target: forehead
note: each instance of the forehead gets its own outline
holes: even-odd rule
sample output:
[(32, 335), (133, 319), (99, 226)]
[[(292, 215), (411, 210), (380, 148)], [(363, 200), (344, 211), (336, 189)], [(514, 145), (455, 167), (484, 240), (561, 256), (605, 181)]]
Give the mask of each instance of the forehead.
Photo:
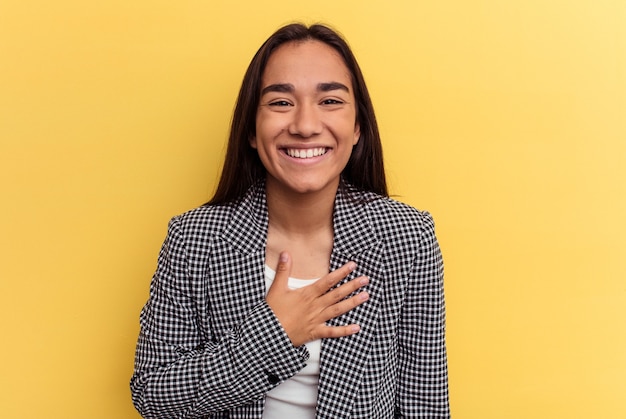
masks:
[(314, 83), (335, 81), (343, 83), (351, 87), (351, 74), (340, 54), (333, 48), (322, 42), (314, 40), (306, 40), (308, 41), (290, 42), (286, 43), (277, 48), (270, 56), (262, 76), (262, 85), (277, 83), (290, 83), (310, 81)]

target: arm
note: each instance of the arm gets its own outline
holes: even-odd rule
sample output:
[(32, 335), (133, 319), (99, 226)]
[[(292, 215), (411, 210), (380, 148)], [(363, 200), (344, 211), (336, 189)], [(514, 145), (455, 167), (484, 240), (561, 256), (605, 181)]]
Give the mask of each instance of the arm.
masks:
[(147, 418), (193, 418), (247, 404), (259, 399), (279, 382), (293, 375), (303, 367), (306, 355), (293, 346), (269, 307), (264, 301), (253, 308), (241, 323), (218, 341), (210, 341), (202, 334), (195, 307), (197, 303), (189, 273), (189, 264), (179, 220), (175, 218), (170, 224), (168, 234), (159, 255), (158, 266), (150, 287), (150, 298), (142, 311), (140, 321), (141, 329), (137, 345), (134, 374), (131, 380), (133, 402), (140, 413)]
[(434, 223), (429, 213), (423, 213), (421, 228), (416, 233), (420, 236), (418, 252), (412, 265), (399, 327), (399, 377), (396, 406), (396, 417), (437, 419), (450, 417), (448, 394), (447, 363), (445, 341), (445, 310), (443, 286), (443, 264), (440, 249), (434, 231)]

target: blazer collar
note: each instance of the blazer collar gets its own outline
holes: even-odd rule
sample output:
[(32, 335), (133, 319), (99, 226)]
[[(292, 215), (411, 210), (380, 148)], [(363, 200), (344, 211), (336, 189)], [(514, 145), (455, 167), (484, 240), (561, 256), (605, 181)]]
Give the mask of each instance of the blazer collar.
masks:
[[(378, 240), (369, 219), (366, 215), (365, 206), (369, 200), (376, 199), (376, 195), (359, 192), (351, 185), (342, 181), (335, 198), (333, 219), (334, 227), (334, 247), (333, 252), (348, 258), (374, 245)], [(243, 197), (235, 205), (233, 216), (223, 232), (223, 237), (243, 254), (249, 254), (265, 248), (268, 228), (268, 212), (264, 181), (259, 181), (251, 187)]]
[(346, 182), (342, 182), (336, 195), (333, 218), (334, 228), (334, 241), (333, 252), (349, 258), (353, 255), (358, 254), (374, 245), (378, 240), (366, 210), (367, 201), (379, 198), (373, 194), (359, 192), (352, 186)]
[(238, 201), (232, 204), (226, 204), (234, 206), (233, 216), (222, 233), (223, 238), (230, 243), (243, 254), (250, 254), (265, 248), (268, 228), (268, 216), (267, 203), (265, 191), (265, 181), (260, 181), (250, 187), (244, 196)]

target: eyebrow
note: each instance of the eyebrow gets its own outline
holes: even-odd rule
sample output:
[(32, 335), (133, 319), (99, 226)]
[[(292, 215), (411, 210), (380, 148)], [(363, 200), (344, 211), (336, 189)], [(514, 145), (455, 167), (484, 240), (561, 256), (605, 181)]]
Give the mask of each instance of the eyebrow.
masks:
[[(292, 84), (288, 83), (279, 83), (275, 84), (269, 85), (262, 89), (261, 96), (262, 96), (270, 92), (287, 93), (292, 93), (296, 89)], [(321, 92), (328, 92), (336, 90), (342, 90), (349, 93), (350, 92), (349, 88), (345, 85), (341, 83), (337, 82), (327, 82), (323, 83), (319, 83), (317, 86), (317, 90)]]
[(286, 93), (290, 93), (294, 91), (295, 89), (293, 85), (285, 83), (286, 84), (275, 84), (269, 85), (262, 89), (261, 93), (261, 97), (267, 93), (271, 92)]
[(335, 90), (342, 90), (348, 93), (350, 92), (349, 88), (345, 85), (341, 83), (337, 82), (329, 82), (327, 83), (322, 83), (318, 84), (317, 89), (319, 91), (323, 92), (327, 92)]

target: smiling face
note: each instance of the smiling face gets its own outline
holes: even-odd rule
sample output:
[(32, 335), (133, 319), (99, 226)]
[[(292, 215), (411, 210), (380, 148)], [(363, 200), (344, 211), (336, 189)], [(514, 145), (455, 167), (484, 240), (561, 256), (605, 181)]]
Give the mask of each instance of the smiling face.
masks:
[(358, 142), (360, 131), (356, 118), (356, 107), (350, 73), (339, 54), (331, 47), (319, 41), (288, 42), (275, 50), (270, 57), (263, 73), (260, 101), (256, 116), (256, 134), (250, 141), (251, 146), (256, 149), (267, 172), (266, 184), (268, 192), (280, 190), (284, 193), (296, 193), (300, 194), (324, 192), (334, 195), (339, 183), (339, 178), (349, 159), (354, 145)]

